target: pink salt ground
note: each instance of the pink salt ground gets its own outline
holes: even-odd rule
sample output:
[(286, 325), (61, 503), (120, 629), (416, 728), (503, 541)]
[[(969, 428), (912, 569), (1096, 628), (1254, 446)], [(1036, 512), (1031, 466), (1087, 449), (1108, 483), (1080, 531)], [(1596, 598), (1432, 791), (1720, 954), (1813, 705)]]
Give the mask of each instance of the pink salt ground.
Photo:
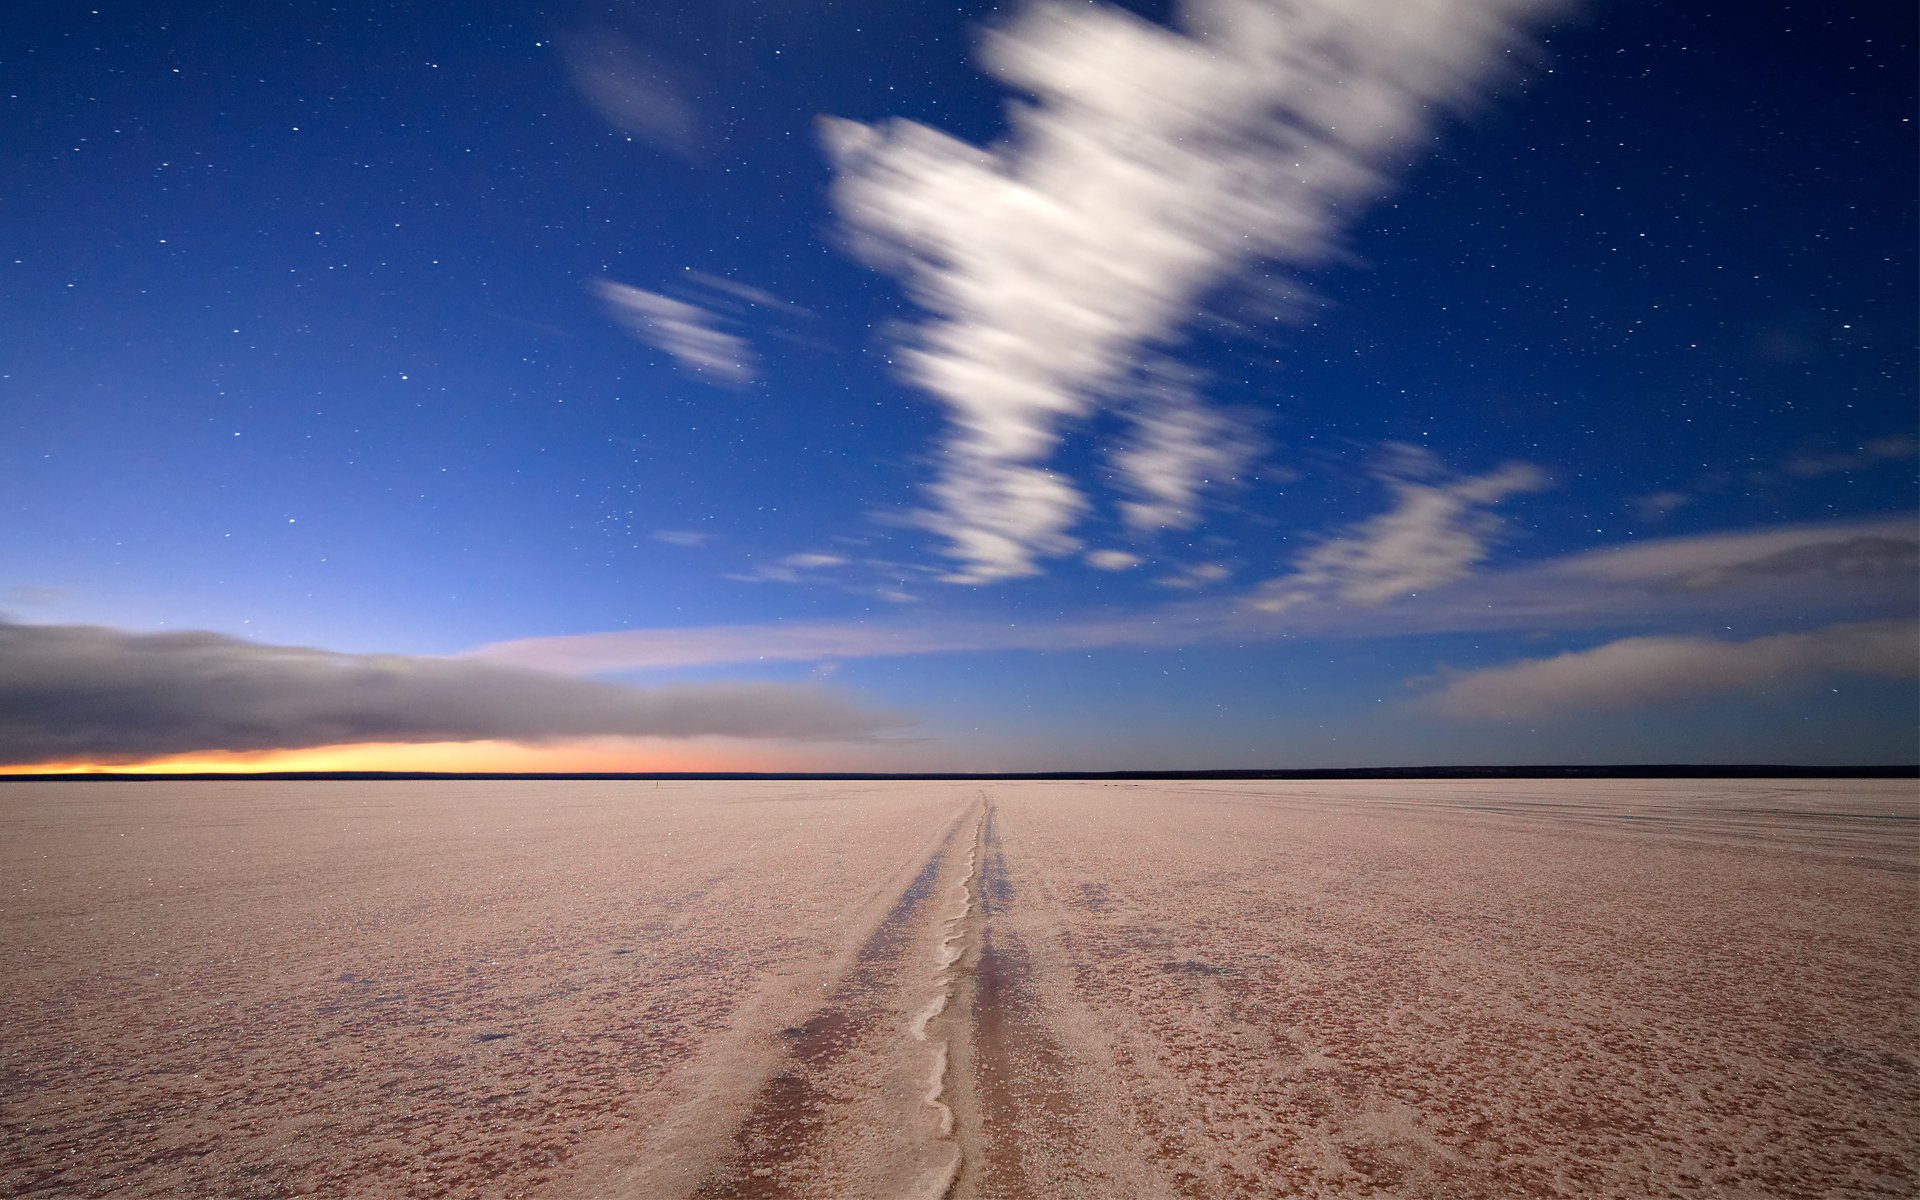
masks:
[(4, 784), (0, 801), (0, 1196), (893, 1196), (1912, 1196), (1920, 1160), (1920, 803), (1913, 782), (1685, 782), (1220, 784), (570, 783)]

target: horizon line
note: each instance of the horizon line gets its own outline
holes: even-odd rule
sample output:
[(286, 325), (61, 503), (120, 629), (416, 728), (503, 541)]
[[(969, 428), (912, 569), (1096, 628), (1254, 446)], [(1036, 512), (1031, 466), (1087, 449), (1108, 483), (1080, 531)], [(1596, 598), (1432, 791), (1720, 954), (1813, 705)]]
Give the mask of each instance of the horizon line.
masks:
[(1209, 780), (1335, 781), (1344, 780), (1766, 778), (1920, 778), (1920, 764), (1652, 764), (1566, 764), (1316, 768), (1236, 768), (1181, 770), (966, 772), (755, 772), (736, 771), (612, 772), (258, 771), (163, 772), (115, 771), (0, 773), (0, 782), (63, 782), (109, 780), (131, 782), (289, 781), (293, 782), (464, 781), (937, 781)]

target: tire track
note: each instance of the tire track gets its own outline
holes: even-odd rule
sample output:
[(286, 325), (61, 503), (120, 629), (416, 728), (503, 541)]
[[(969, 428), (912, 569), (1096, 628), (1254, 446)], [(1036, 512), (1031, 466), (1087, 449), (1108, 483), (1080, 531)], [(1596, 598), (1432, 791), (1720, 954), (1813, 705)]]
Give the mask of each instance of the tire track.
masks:
[[(785, 1045), (784, 1065), (758, 1089), (734, 1138), (734, 1149), (727, 1161), (709, 1173), (693, 1193), (696, 1200), (760, 1200), (816, 1194), (820, 1162), (834, 1132), (836, 1109), (854, 1097), (854, 1088), (834, 1076), (855, 1049), (872, 1043), (891, 1015), (897, 1015), (902, 976), (914, 971), (910, 953), (926, 934), (938, 883), (961, 846), (975, 854), (982, 823), (976, 818), (966, 842), (964, 821), (957, 824), (856, 954), (852, 967), (819, 1010), (804, 1022), (779, 1031)], [(961, 885), (964, 907), (948, 919), (947, 935), (938, 945), (940, 983), (963, 951), (953, 949), (965, 930), (974, 859), (970, 857)], [(938, 1043), (923, 1100), (938, 1113), (941, 1137), (952, 1137), (952, 1113), (944, 1101), (947, 1049), (944, 1037)], [(946, 1008), (944, 1002), (926, 1008), (906, 1029), (915, 1041), (929, 1041), (929, 1029)], [(955, 1144), (952, 1163), (930, 1194), (944, 1195), (959, 1159)]]
[(960, 1200), (981, 1196), (1002, 1200), (1081, 1194), (1091, 1182), (1080, 1166), (1087, 1157), (1082, 1116), (1071, 1085), (1074, 1066), (1052, 1035), (1034, 982), (1029, 948), (1007, 920), (1015, 898), (992, 802), (985, 799), (979, 837), (976, 903), (970, 916), (972, 957), (966, 985), (969, 1116), (963, 1139), (969, 1149), (950, 1194)]

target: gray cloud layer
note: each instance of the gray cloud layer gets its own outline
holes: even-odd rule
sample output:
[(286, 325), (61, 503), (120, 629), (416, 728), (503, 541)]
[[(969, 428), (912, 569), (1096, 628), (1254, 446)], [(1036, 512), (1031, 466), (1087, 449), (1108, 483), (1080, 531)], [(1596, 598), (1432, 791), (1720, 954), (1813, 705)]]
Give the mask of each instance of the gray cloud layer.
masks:
[(123, 762), (193, 751), (251, 751), (361, 742), (427, 742), (493, 739), (529, 742), (602, 735), (665, 737), (717, 736), (817, 740), (865, 740), (908, 723), (903, 717), (862, 710), (840, 694), (814, 687), (760, 683), (682, 684), (644, 690), (467, 659), (352, 654), (259, 644), (211, 633), (134, 634), (100, 627), (23, 625), (0, 621), (0, 762), (11, 764), (59, 761)]

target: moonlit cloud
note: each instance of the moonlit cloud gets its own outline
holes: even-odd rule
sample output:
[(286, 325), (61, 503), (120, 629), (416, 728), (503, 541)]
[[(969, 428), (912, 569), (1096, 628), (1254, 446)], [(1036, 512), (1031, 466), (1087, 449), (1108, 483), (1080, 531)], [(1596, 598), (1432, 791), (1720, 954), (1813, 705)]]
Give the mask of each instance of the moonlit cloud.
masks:
[(1109, 572), (1130, 570), (1140, 565), (1143, 560), (1138, 556), (1129, 552), (1112, 549), (1101, 549), (1087, 553), (1084, 557), (1084, 562), (1095, 569)]
[(1894, 435), (1867, 441), (1851, 452), (1819, 455), (1802, 455), (1789, 460), (1783, 468), (1790, 474), (1805, 478), (1855, 471), (1889, 462), (1913, 459), (1920, 450), (1914, 438), (1904, 435)]
[(44, 606), (56, 604), (70, 598), (69, 594), (65, 589), (39, 585), (20, 585), (0, 589), (0, 603), (15, 604), (26, 606)]
[[(1016, 623), (943, 619), (824, 621), (644, 629), (521, 639), (477, 648), (471, 656), (505, 664), (578, 675), (766, 661), (806, 662), (985, 651), (1187, 646), (1222, 641), (1245, 643), (1307, 635), (1365, 637), (1447, 632), (1627, 629), (1738, 618), (1745, 621), (1884, 616), (1915, 611), (1912, 577), (1881, 571), (1827, 572), (1802, 556), (1800, 575), (1780, 574), (1781, 555), (1812, 547), (1854, 547), (1864, 538), (1907, 546), (1886, 556), (1916, 553), (1920, 527), (1908, 517), (1645, 541), (1474, 573), (1442, 586), (1368, 605), (1342, 600), (1339, 587), (1322, 586), (1275, 609), (1271, 585), (1237, 596), (1164, 605), (1121, 617), (1108, 614)], [(1717, 587), (1683, 586), (1705, 569), (1725, 573)]]
[(1627, 638), (1591, 649), (1457, 675), (1429, 703), (1441, 713), (1470, 718), (1521, 719), (1579, 710), (1632, 708), (1706, 696), (1790, 687), (1835, 674), (1897, 679), (1920, 679), (1920, 628), (1912, 619), (1842, 624), (1806, 633), (1784, 633), (1740, 642), (1693, 636)]
[(265, 645), (211, 633), (138, 634), (91, 626), (42, 626), (0, 623), (0, 764), (57, 761), (125, 762), (198, 751), (253, 751), (369, 742), (416, 743), (494, 739), (529, 742), (607, 735), (682, 738), (702, 736), (863, 741), (910, 723), (900, 716), (863, 710), (842, 695), (812, 687), (762, 683), (680, 684), (642, 690), (470, 659), (344, 654), (315, 649)]
[(483, 646), (469, 653), (475, 658), (502, 664), (585, 675), (748, 662), (815, 662), (979, 651), (1068, 649), (1110, 646), (1161, 646), (1191, 644), (1205, 639), (1221, 625), (1217, 615), (1196, 616), (1191, 622), (1159, 615), (1013, 624), (1003, 621), (787, 621), (765, 624), (647, 629), (522, 639)]
[(1200, 563), (1186, 566), (1172, 574), (1154, 581), (1160, 586), (1176, 590), (1195, 591), (1222, 583), (1232, 577), (1232, 570), (1223, 564), (1213, 563)]
[(1696, 592), (1763, 579), (1776, 586), (1794, 581), (1824, 583), (1841, 579), (1910, 581), (1910, 568), (1920, 554), (1920, 522), (1909, 516), (1823, 524), (1792, 525), (1728, 534), (1707, 534), (1664, 539), (1593, 551), (1561, 560), (1559, 569), (1593, 585), (1629, 584), (1660, 591)]
[(1701, 591), (1722, 588), (1746, 581), (1802, 579), (1812, 577), (1840, 580), (1884, 580), (1913, 582), (1920, 579), (1920, 543), (1895, 536), (1863, 535), (1794, 546), (1752, 558), (1690, 570), (1672, 579), (1671, 586), (1684, 591)]
[[(958, 582), (986, 582), (1036, 573), (1040, 559), (1076, 551), (1072, 528), (1088, 506), (1077, 485), (1046, 467), (1066, 422), (1086, 416), (1123, 384), (1142, 347), (1169, 341), (1192, 319), (1201, 295), (1256, 259), (1303, 265), (1326, 260), (1365, 199), (1384, 189), (1388, 167), (1424, 135), (1435, 115), (1473, 95), (1501, 52), (1517, 42), (1521, 22), (1550, 6), (1541, 0), (1197, 0), (1183, 10), (1184, 35), (1103, 5), (1032, 4), (1018, 20), (987, 37), (981, 60), (989, 75), (1034, 99), (1010, 109), (1011, 133), (984, 150), (904, 119), (873, 126), (829, 120), (823, 132), (838, 174), (833, 197), (856, 247), (872, 264), (902, 277), (928, 314), (899, 355), (905, 375), (945, 404), (953, 426), (925, 524), (946, 539)], [(1168, 483), (1193, 452), (1159, 453), (1156, 429), (1122, 467), (1144, 473), (1132, 519), (1148, 523), (1188, 520), (1190, 489)], [(1182, 435), (1204, 428), (1189, 418)]]
[(845, 557), (835, 554), (816, 552), (806, 552), (787, 556), (781, 560), (781, 565), (800, 570), (817, 569), (835, 567), (846, 565), (848, 561)]
[(558, 41), (576, 89), (611, 126), (632, 137), (684, 156), (695, 156), (703, 137), (698, 108), (690, 97), (695, 88), (689, 72), (664, 60), (623, 35), (606, 30), (570, 34)]
[(759, 583), (764, 582), (799, 583), (808, 579), (808, 574), (828, 571), (848, 565), (850, 560), (840, 555), (818, 552), (803, 552), (787, 555), (747, 572), (730, 574), (725, 577), (738, 582)]
[(1643, 520), (1653, 521), (1661, 519), (1692, 502), (1694, 498), (1687, 493), (1673, 490), (1662, 490), (1635, 497), (1629, 503), (1633, 511)]
[(690, 270), (685, 273), (690, 281), (712, 292), (718, 293), (756, 307), (805, 317), (813, 315), (809, 309), (786, 300), (763, 289), (728, 278), (701, 271)]
[(710, 536), (703, 532), (679, 530), (661, 530), (650, 534), (651, 539), (665, 544), (687, 548), (695, 548), (705, 545)]
[(682, 369), (735, 384), (751, 383), (756, 369), (753, 353), (744, 339), (718, 329), (719, 317), (708, 309), (656, 293), (602, 279), (593, 288), (611, 314), (640, 339), (673, 357)]
[(1260, 440), (1245, 422), (1204, 406), (1183, 381), (1161, 380), (1142, 387), (1127, 411), (1133, 427), (1133, 438), (1113, 457), (1124, 489), (1133, 496), (1119, 505), (1125, 523), (1142, 532), (1190, 528), (1198, 523), (1203, 492), (1237, 482), (1239, 475), (1260, 450)]
[(1394, 495), (1393, 507), (1302, 554), (1291, 574), (1269, 581), (1257, 596), (1256, 607), (1276, 613), (1313, 601), (1337, 601), (1369, 606), (1460, 581), (1488, 555), (1503, 522), (1488, 510), (1513, 494), (1542, 490), (1549, 484), (1545, 474), (1530, 464), (1512, 463), (1488, 474), (1452, 480), (1430, 480), (1438, 467), (1422, 452), (1404, 446), (1380, 474)]

